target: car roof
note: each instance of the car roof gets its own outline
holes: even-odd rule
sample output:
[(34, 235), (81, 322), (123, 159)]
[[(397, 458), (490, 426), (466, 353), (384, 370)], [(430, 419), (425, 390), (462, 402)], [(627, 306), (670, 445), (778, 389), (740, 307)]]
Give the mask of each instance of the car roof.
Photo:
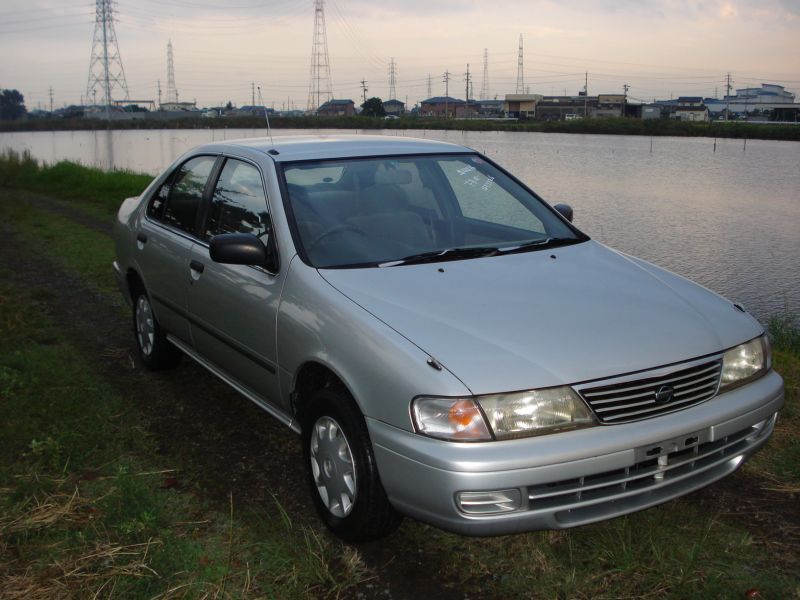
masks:
[(475, 152), (468, 148), (454, 144), (432, 140), (395, 136), (369, 135), (338, 135), (327, 135), (275, 136), (272, 140), (268, 137), (231, 140), (210, 144), (195, 150), (218, 151), (234, 148), (243, 148), (268, 154), (277, 162), (397, 155), (456, 153)]

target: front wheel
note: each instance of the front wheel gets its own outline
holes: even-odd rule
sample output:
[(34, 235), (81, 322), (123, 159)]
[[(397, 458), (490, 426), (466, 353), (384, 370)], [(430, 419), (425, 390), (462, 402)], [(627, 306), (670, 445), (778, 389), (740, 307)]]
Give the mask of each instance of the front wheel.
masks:
[(304, 458), (315, 506), (322, 519), (335, 534), (348, 541), (355, 542), (371, 540), (386, 536), (397, 528), (402, 518), (389, 503), (379, 477), (371, 444), (364, 419), (351, 397), (344, 390), (325, 388), (316, 394), (304, 419), (303, 434)]
[(174, 367), (179, 362), (182, 353), (166, 339), (166, 334), (161, 328), (155, 316), (148, 295), (142, 290), (136, 290), (133, 295), (133, 323), (139, 356), (143, 364), (152, 370), (160, 370)]

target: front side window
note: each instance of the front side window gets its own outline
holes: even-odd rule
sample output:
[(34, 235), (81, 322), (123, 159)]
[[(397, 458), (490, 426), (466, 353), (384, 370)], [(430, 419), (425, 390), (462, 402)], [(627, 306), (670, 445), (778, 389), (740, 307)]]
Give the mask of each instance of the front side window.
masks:
[(282, 165), (291, 212), (300, 243), (310, 264), (318, 268), (378, 266), (392, 266), (495, 255), (579, 242), (587, 238), (569, 226), (539, 199), (484, 158), (473, 154), (393, 157), (299, 162)]
[(196, 229), (198, 211), (201, 204), (206, 183), (216, 161), (216, 157), (206, 156), (201, 156), (188, 161), (180, 167), (171, 186), (161, 220), (167, 224), (190, 233), (194, 233)]
[(257, 236), (265, 243), (271, 230), (267, 201), (260, 173), (257, 168), (247, 163), (233, 159), (228, 159), (220, 175), (212, 197), (205, 229), (205, 236), (207, 240), (215, 235), (229, 233), (248, 233)]

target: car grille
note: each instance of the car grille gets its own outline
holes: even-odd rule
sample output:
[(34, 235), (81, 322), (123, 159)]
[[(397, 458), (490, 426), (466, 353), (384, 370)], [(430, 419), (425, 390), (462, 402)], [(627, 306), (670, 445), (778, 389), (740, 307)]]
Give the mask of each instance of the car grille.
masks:
[(698, 438), (693, 436), (686, 439), (672, 452), (644, 459), (629, 467), (545, 484), (528, 486), (529, 510), (557, 511), (554, 516), (562, 526), (579, 525), (660, 503), (703, 486), (733, 471), (741, 462), (744, 457), (758, 447), (772, 432), (775, 421), (773, 417), (712, 442), (697, 443)]
[(705, 401), (716, 395), (723, 361), (718, 359), (697, 364), (687, 368), (679, 366), (673, 371), (665, 373), (660, 370), (658, 376), (643, 377), (618, 383), (589, 387), (576, 388), (602, 423), (623, 423), (651, 417), (688, 407)]

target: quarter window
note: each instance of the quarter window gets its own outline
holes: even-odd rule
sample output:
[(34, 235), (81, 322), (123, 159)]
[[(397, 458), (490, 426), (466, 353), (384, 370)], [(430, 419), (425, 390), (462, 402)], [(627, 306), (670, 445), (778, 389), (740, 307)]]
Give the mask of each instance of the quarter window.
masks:
[(266, 243), (267, 237), (271, 230), (270, 220), (266, 198), (260, 172), (253, 166), (238, 160), (228, 159), (221, 173), (213, 194), (205, 231), (206, 239), (218, 234), (231, 233), (250, 233), (260, 238)]
[(189, 160), (181, 166), (172, 185), (163, 214), (162, 220), (167, 224), (190, 233), (194, 233), (196, 229), (198, 211), (202, 201), (204, 188), (217, 158), (209, 156), (203, 156)]

